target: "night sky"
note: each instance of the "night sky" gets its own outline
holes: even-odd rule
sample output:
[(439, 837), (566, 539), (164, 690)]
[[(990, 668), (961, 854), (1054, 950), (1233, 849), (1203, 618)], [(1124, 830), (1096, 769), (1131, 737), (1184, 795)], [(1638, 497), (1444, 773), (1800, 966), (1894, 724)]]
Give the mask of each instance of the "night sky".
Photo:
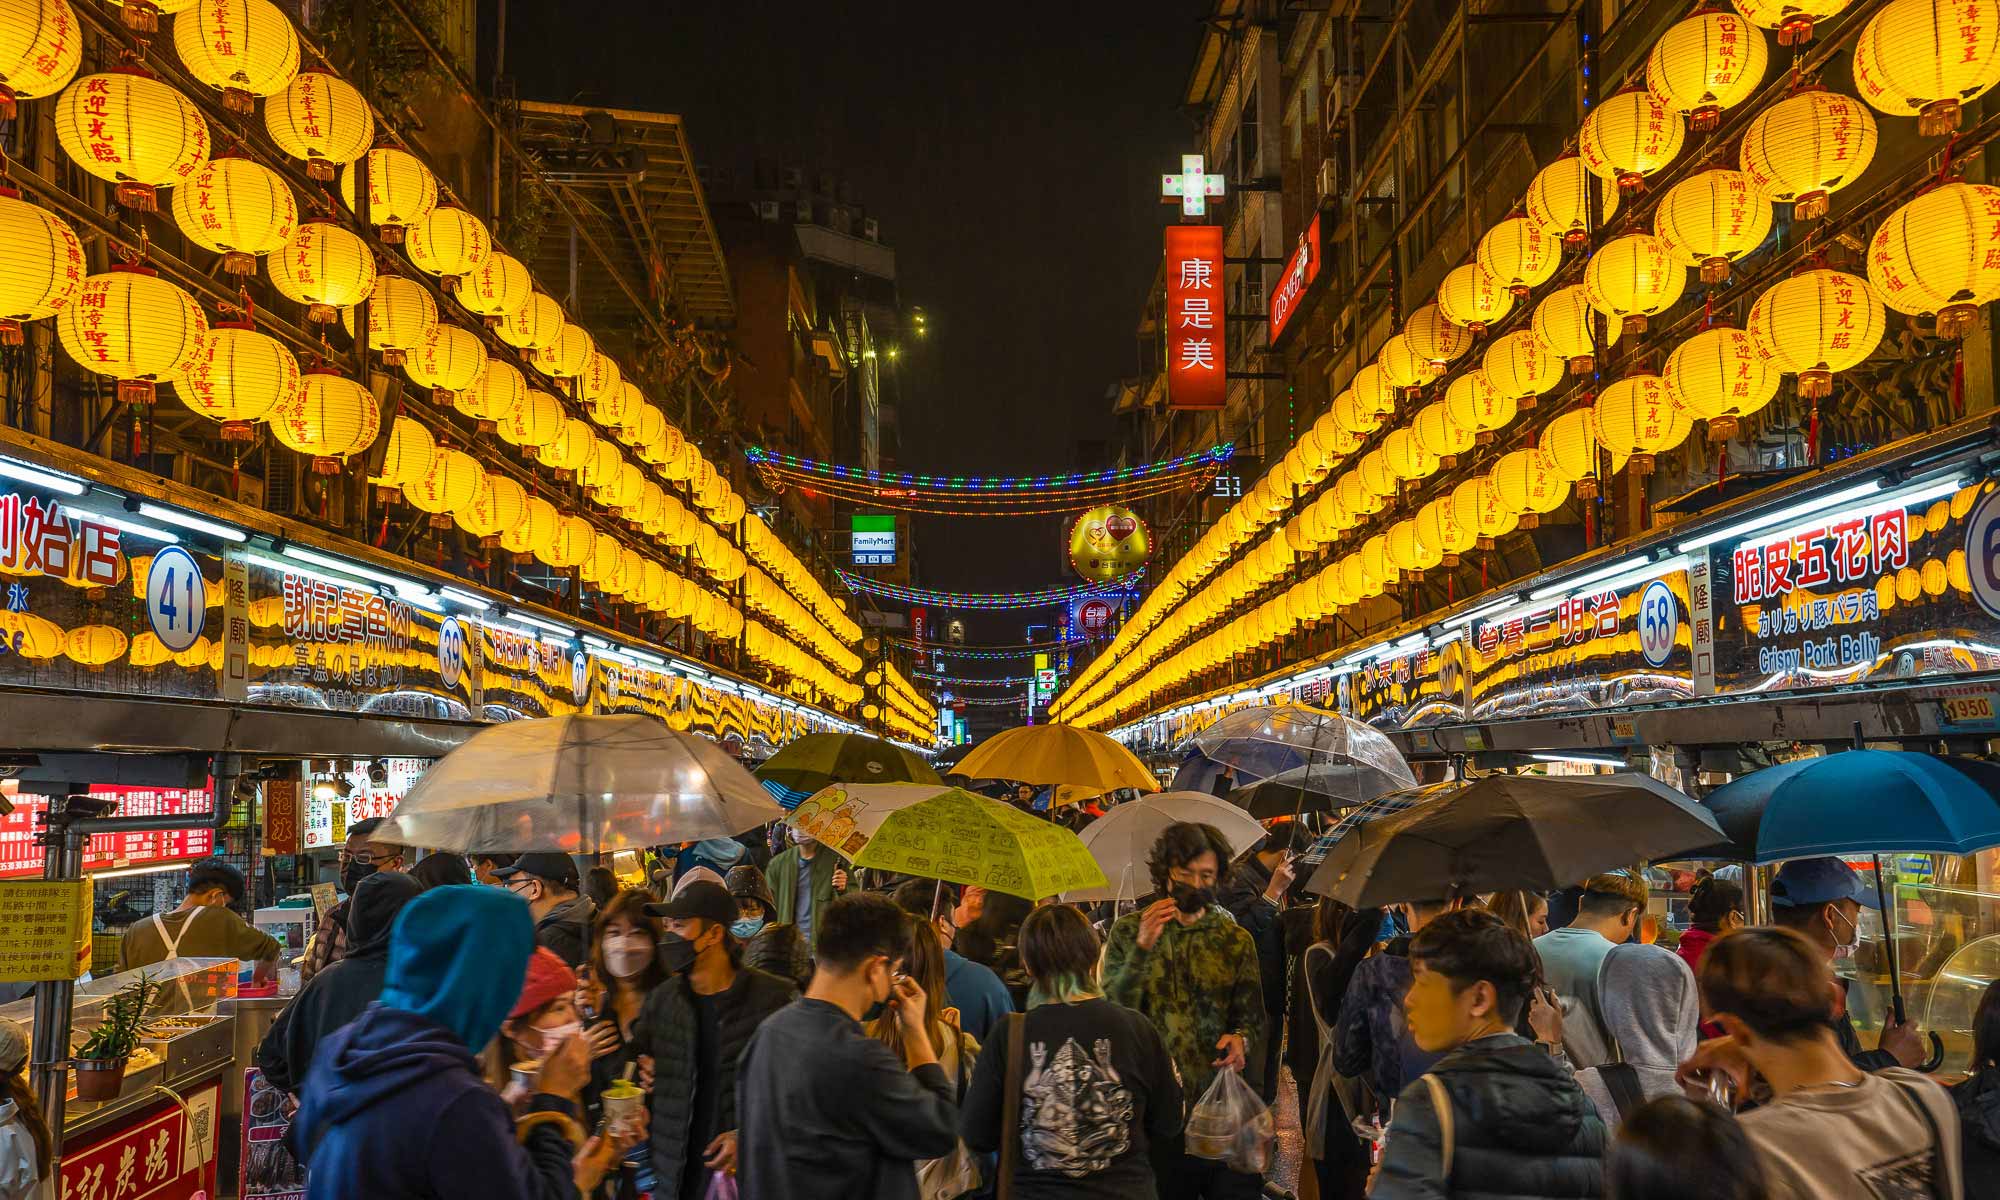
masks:
[[(1190, 146), (1193, 126), (1179, 108), (1208, 0), (1098, 0), (1082, 5), (963, 7), (913, 3), (606, 3), (578, 8), (516, 2), (510, 8), (508, 67), (525, 98), (683, 113), (698, 162), (728, 167), (746, 185), (755, 162), (841, 170), (898, 255), (902, 302), (926, 308), (932, 335), (903, 353), (902, 469), (959, 473), (1037, 473), (1107, 465), (1078, 460), (1077, 444), (1112, 436), (1105, 388), (1137, 370), (1133, 332), (1171, 211), (1158, 200), (1158, 180)], [(954, 590), (1018, 590), (1074, 581), (1060, 558), (1058, 521), (924, 519), (918, 530), (920, 584)], [(1025, 616), (972, 619), (970, 641), (1019, 641)], [(967, 674), (1017, 673), (1024, 664), (962, 664)]]

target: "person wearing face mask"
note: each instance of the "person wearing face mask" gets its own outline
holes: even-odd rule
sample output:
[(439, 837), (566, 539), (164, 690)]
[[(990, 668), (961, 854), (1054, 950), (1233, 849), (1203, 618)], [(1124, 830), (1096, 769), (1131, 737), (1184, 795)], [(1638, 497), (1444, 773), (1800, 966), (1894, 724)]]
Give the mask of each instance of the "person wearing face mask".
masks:
[(573, 969), (583, 964), (589, 956), (591, 926), (596, 914), (591, 900), (579, 892), (580, 878), (575, 862), (568, 854), (553, 852), (533, 852), (520, 855), (513, 864), (492, 872), (508, 889), (526, 901), (535, 919), (535, 933), (537, 944), (549, 949)]
[[(911, 926), (906, 914), (885, 896), (866, 894), (838, 898), (824, 912), (815, 973), (804, 997), (766, 1020), (752, 1037), (739, 1075), (739, 1180), (742, 1197), (793, 1200), (918, 1200), (915, 1161), (947, 1156), (956, 1146), (958, 1113), (953, 1086), (936, 1060), (923, 988), (897, 970), (908, 957)], [(862, 1027), (891, 1012), (902, 1040), (901, 1059)]]
[(320, 1041), (355, 1018), (380, 996), (385, 981), (393, 923), (403, 908), (425, 890), (413, 876), (397, 872), (383, 872), (361, 880), (350, 899), (348, 916), (350, 940), (347, 954), (309, 981), (276, 1018), (258, 1048), (257, 1063), (268, 1083), (282, 1091), (298, 1093)]
[[(1229, 860), (1230, 846), (1215, 827), (1180, 821), (1167, 827), (1156, 841), (1147, 864), (1159, 899), (1113, 923), (1106, 947), (1101, 983), (1107, 999), (1143, 1014), (1159, 1032), (1178, 1069), (1188, 1097), (1202, 1097), (1221, 1067), (1246, 1068), (1248, 1043), (1261, 1036), (1266, 1016), (1256, 944), (1216, 901), (1217, 878)], [(1231, 1200), (1258, 1196), (1261, 1179), (1186, 1153), (1183, 1136), (1156, 1140), (1150, 1149), (1163, 1200)], [(1253, 1071), (1247, 1079), (1254, 1086), (1260, 1081)]]
[(380, 871), (402, 871), (408, 861), (403, 846), (375, 840), (374, 835), (384, 822), (384, 818), (368, 818), (349, 825), (339, 858), (340, 888), (346, 897), (324, 913), (300, 967), (302, 985), (323, 969), (342, 958), (348, 951), (347, 908), (356, 888), (362, 880)]
[(701, 881), (685, 885), (671, 902), (646, 905), (644, 912), (665, 922), (658, 946), (658, 963), (668, 978), (648, 995), (634, 1023), (628, 1047), (641, 1063), (641, 1078), (652, 1080), (649, 1137), (654, 1196), (659, 1200), (704, 1200), (712, 1171), (735, 1171), (738, 1153), (737, 1080), (744, 1049), (759, 1025), (797, 996), (791, 982), (741, 964), (741, 945), (728, 930), (738, 918), (736, 902), (720, 884)]
[(524, 1063), (540, 1063), (570, 1038), (580, 1036), (584, 1029), (576, 1006), (577, 982), (575, 974), (556, 954), (539, 946), (529, 957), (520, 994), (500, 1027), (500, 1036), (494, 1053), (486, 1056), (487, 1079), (512, 1105), (524, 1104), (532, 1093), (512, 1076), (514, 1066)]
[(809, 949), (816, 944), (817, 918), (847, 886), (847, 874), (837, 854), (825, 852), (818, 841), (796, 827), (785, 826), (792, 845), (772, 858), (767, 873), (773, 895), (776, 919), (789, 921), (797, 926)]
[(125, 971), (180, 957), (223, 957), (256, 964), (256, 979), (274, 978), (281, 947), (274, 937), (247, 924), (230, 906), (241, 901), (247, 886), (242, 872), (219, 860), (204, 860), (189, 868), (187, 895), (176, 908), (133, 924), (120, 942), (116, 969)]
[[(636, 1074), (638, 1057), (632, 1047), (638, 1017), (649, 994), (669, 978), (658, 957), (661, 923), (645, 911), (653, 896), (637, 889), (615, 891), (600, 910), (593, 932), (592, 955), (579, 994), (579, 1005), (592, 1051), (591, 1084), (585, 1094), (586, 1110), (595, 1116), (601, 1109), (601, 1094), (631, 1068)], [(622, 1200), (655, 1191), (649, 1147), (642, 1140), (628, 1152), (617, 1195)]]
[(737, 919), (730, 926), (731, 936), (744, 945), (744, 963), (788, 980), (801, 990), (810, 981), (812, 966), (810, 950), (796, 925), (778, 920), (776, 902), (765, 875), (759, 868), (745, 863), (731, 868), (723, 883), (737, 904)]
[[(1821, 950), (1829, 963), (1853, 958), (1859, 949), (1861, 909), (1880, 909), (1873, 887), (1837, 857), (1821, 857), (1788, 861), (1777, 871), (1770, 888), (1773, 923), (1799, 932)], [(1916, 1028), (1888, 1017), (1876, 1050), (1864, 1050), (1845, 1003), (1852, 980), (1835, 976), (1842, 1000), (1830, 1023), (1840, 1045), (1855, 1065), (1869, 1072), (1897, 1066), (1915, 1067), (1925, 1059), (1923, 1042)]]

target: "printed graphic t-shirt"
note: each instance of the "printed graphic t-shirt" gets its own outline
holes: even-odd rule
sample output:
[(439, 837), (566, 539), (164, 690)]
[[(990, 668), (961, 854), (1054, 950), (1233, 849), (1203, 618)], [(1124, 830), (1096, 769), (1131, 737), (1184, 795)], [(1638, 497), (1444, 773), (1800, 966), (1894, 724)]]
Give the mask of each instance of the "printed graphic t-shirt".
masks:
[(1965, 1196), (1958, 1123), (1952, 1101), (1939, 1085), (1917, 1072), (1896, 1068), (1866, 1075), (1855, 1088), (1827, 1088), (1793, 1092), (1775, 1103), (1741, 1114), (1742, 1130), (1763, 1161), (1773, 1200), (1960, 1200)]

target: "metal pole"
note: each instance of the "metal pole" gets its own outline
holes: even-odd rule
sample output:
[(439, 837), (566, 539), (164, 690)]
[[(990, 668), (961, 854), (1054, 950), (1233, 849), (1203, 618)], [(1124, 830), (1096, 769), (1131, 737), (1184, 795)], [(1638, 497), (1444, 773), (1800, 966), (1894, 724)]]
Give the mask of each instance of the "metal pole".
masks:
[[(74, 979), (42, 981), (36, 985), (32, 1036), (31, 1081), (52, 1137), (52, 1161), (46, 1164), (52, 1179), (59, 1176), (66, 1104), (68, 1047), (71, 1031), (71, 1010), (75, 987)], [(51, 797), (45, 845), (44, 879), (50, 881), (73, 881), (81, 878), (85, 833), (76, 826), (76, 818), (69, 810), (71, 797), (87, 793), (87, 784), (72, 784), (69, 795), (59, 798)]]

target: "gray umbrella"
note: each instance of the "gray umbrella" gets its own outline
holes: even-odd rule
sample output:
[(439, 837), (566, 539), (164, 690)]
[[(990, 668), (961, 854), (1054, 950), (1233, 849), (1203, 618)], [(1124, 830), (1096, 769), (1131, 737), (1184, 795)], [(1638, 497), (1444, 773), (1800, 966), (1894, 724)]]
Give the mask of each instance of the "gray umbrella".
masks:
[(1308, 882), (1308, 890), (1359, 908), (1442, 897), (1455, 886), (1462, 891), (1549, 890), (1573, 884), (1591, 875), (1713, 844), (1720, 832), (1712, 817), (1692, 799), (1645, 774), (1621, 773), (1605, 776), (1498, 775), (1426, 789), (1426, 799), (1407, 810), (1361, 824), (1333, 848)]

